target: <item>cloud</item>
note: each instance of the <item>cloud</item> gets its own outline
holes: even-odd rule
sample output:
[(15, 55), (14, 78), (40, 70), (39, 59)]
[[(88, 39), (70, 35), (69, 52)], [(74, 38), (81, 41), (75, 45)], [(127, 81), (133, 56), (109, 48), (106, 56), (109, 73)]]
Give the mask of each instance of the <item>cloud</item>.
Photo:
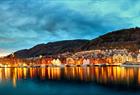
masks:
[(0, 57), (3, 56), (5, 56), (11, 53), (12, 52), (6, 49), (1, 49), (0, 47), (0, 53), (1, 51), (0, 56)]
[(134, 0), (129, 0), (125, 1), (121, 0), (113, 1), (115, 0), (80, 0), (82, 1), (76, 0), (67, 1), (61, 0), (51, 0), (53, 1), (47, 0), (0, 0), (0, 48), (3, 48), (9, 50), (18, 50), (24, 48), (29, 48), (33, 46), (34, 45), (41, 43), (46, 43), (50, 41), (64, 40), (69, 39), (92, 39), (108, 32), (119, 29), (140, 26), (140, 20), (139, 13), (140, 15), (140, 10), (139, 6), (140, 2), (139, 0), (132, 1)]

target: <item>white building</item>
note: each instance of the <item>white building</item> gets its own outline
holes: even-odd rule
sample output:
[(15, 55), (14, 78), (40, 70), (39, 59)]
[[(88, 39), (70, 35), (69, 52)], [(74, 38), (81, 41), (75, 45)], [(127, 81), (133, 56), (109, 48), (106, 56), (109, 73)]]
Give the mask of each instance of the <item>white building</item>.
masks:
[(84, 59), (83, 62), (84, 67), (85, 66), (90, 64), (90, 60), (88, 59)]
[(58, 59), (53, 59), (52, 61), (52, 65), (57, 66), (61, 66), (61, 61)]
[(137, 62), (140, 62), (140, 52), (137, 56)]

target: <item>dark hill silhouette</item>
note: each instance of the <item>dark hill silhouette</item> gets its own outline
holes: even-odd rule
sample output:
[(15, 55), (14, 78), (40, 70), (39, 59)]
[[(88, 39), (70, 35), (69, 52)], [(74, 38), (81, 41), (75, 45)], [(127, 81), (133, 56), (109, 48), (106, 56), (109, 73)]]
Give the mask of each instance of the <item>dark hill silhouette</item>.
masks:
[(35, 46), (30, 49), (21, 50), (14, 53), (16, 57), (23, 58), (36, 57), (40, 55), (47, 56), (60, 54), (66, 52), (73, 52), (82, 51), (84, 46), (90, 41), (88, 40), (66, 40), (64, 41), (50, 42), (46, 44), (40, 44)]
[(139, 49), (140, 47), (140, 28), (136, 27), (137, 28), (124, 29), (116, 31), (111, 32), (101, 36), (95, 39), (91, 40), (89, 44), (87, 45), (87, 49), (100, 48), (120, 48), (118, 49), (122, 48), (131, 49), (129, 50)]
[(126, 48), (131, 50), (135, 50), (140, 48), (140, 28), (136, 27), (137, 28), (124, 29), (111, 32), (101, 36), (95, 39), (91, 40), (69, 40), (53, 42), (50, 42), (46, 44), (40, 44), (35, 46), (30, 49), (21, 50), (14, 53), (16, 57), (23, 58), (35, 57), (41, 55), (47, 56), (51, 55), (55, 55), (67, 52), (72, 52), (72, 53), (86, 50), (99, 49), (104, 49), (121, 48)]

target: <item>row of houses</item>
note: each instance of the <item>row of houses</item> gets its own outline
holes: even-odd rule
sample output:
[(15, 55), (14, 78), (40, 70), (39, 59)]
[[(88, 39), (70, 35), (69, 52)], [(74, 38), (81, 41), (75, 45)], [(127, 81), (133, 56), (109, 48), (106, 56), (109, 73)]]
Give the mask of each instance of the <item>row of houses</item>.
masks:
[(0, 63), (3, 64), (11, 64), (17, 66), (21, 66), (28, 65), (32, 66), (37, 65), (50, 65), (48, 64), (55, 65), (67, 64), (74, 65), (80, 65), (97, 64), (122, 64), (126, 62), (130, 62), (139, 63), (140, 61), (140, 51), (136, 53), (132, 52), (128, 52), (126, 49), (122, 49), (118, 50), (119, 49), (115, 49), (111, 50), (95, 50), (79, 52), (74, 54), (74, 55), (68, 57), (64, 56), (66, 57), (55, 57), (57, 58), (49, 57), (50, 58), (41, 56), (35, 58), (23, 59), (16, 58), (14, 57), (8, 58), (4, 58), (0, 59)]
[(79, 52), (75, 54), (72, 56), (64, 58), (53, 58), (55, 59), (51, 58), (41, 58), (40, 63), (43, 64), (70, 64), (81, 65), (81, 64), (85, 65), (86, 63), (86, 65), (89, 64), (122, 64), (126, 62), (139, 63), (140, 61), (140, 51), (139, 51), (135, 53), (136, 52), (130, 52), (125, 49), (119, 49), (121, 50), (115, 49), (111, 50), (97, 50), (87, 51)]
[(140, 62), (140, 54), (136, 55), (138, 56), (132, 56), (131, 54), (125, 55), (127, 54), (113, 54), (115, 55), (101, 58), (75, 58), (69, 57), (64, 59), (58, 58), (60, 59), (56, 58), (57, 59), (49, 58), (43, 58), (36, 60), (38, 61), (36, 61), (32, 63), (39, 64), (46, 64), (59, 65), (63, 64), (78, 65), (82, 65), (97, 64), (117, 64), (115, 65), (119, 64), (122, 64), (126, 62)]

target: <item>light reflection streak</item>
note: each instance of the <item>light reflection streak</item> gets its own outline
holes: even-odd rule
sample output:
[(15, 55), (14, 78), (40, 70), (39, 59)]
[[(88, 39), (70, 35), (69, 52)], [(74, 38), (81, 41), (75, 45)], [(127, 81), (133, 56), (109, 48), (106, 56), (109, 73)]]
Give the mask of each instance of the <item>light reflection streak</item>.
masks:
[(134, 68), (116, 67), (100, 67), (96, 66), (98, 67), (63, 67), (65, 68), (56, 67), (38, 68), (0, 68), (0, 81), (1, 83), (5, 83), (6, 81), (11, 80), (12, 85), (15, 87), (17, 86), (17, 82), (18, 80), (27, 79), (32, 79), (39, 78), (42, 80), (48, 79), (51, 80), (76, 80), (86, 82), (94, 82), (102, 84), (106, 84), (106, 85), (111, 83), (112, 84), (124, 84), (128, 86), (134, 83), (139, 86), (140, 86), (140, 68)]

